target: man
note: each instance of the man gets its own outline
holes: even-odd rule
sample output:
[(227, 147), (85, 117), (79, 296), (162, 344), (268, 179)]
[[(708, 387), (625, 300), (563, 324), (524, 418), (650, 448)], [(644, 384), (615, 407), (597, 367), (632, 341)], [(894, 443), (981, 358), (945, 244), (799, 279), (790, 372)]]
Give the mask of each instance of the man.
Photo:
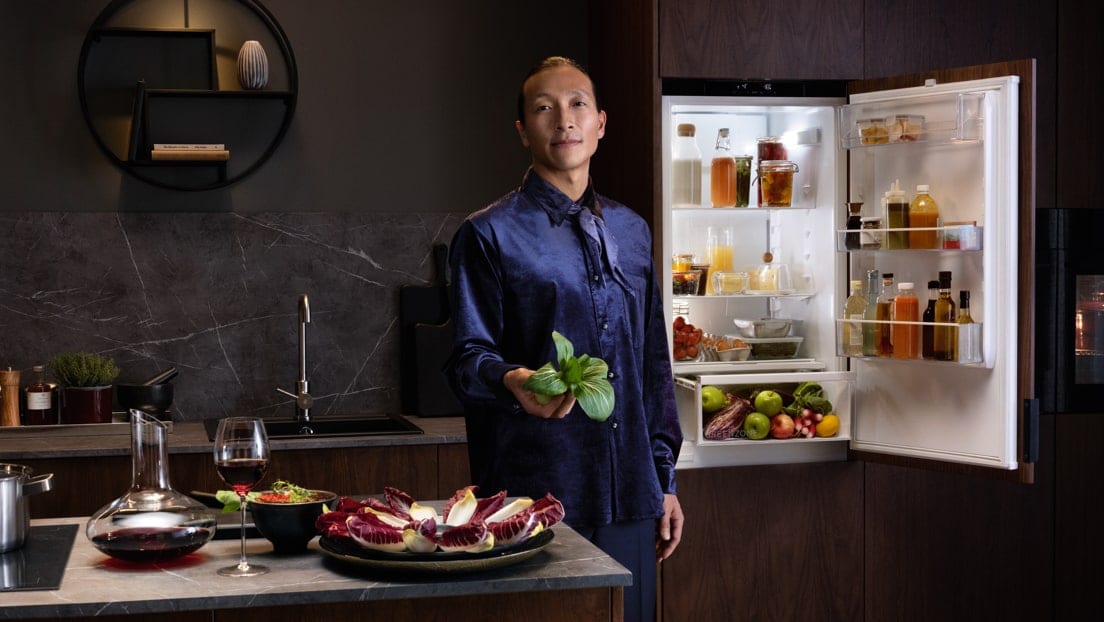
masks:
[[(656, 562), (670, 556), (680, 541), (684, 518), (675, 492), (674, 469), (682, 439), (675, 403), (664, 315), (651, 254), (651, 234), (645, 222), (628, 208), (595, 193), (589, 178), (589, 164), (607, 122), (588, 74), (572, 60), (553, 56), (539, 63), (523, 81), (515, 124), (522, 143), (531, 153), (532, 164), (519, 188), (472, 215), (459, 228), (452, 243), (452, 314), (456, 335), (447, 371), (454, 391), (465, 405), (473, 483), (489, 493), (505, 489), (509, 495), (539, 497), (550, 492), (564, 503), (567, 523), (634, 572), (633, 586), (625, 591), (626, 620), (654, 619)], [(543, 404), (523, 385), (538, 367), (557, 358), (551, 335), (554, 329), (570, 339), (576, 352), (605, 360), (616, 398), (613, 414), (603, 423), (588, 418), (569, 391)]]

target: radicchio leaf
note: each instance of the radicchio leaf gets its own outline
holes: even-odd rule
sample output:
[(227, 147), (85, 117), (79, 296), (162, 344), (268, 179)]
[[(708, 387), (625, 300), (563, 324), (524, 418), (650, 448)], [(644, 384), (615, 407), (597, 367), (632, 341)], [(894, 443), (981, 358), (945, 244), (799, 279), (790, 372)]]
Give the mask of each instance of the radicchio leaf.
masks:
[(411, 504), (409, 511), (409, 515), (413, 521), (422, 521), (432, 519), (435, 523), (439, 519), (435, 509), (431, 507), (422, 505), (415, 502)]
[(444, 552), (482, 552), (492, 549), (495, 544), (495, 539), (492, 533), (482, 521), (476, 520), (446, 530), (439, 538), (438, 544)]
[(371, 515), (376, 517), (385, 524), (397, 529), (401, 529), (411, 522), (409, 515), (405, 517), (399, 516), (389, 511), (382, 510), (372, 507), (366, 507), (363, 511), (358, 514), (363, 515)]
[(414, 501), (413, 497), (407, 493), (399, 489), (393, 487), (385, 486), (384, 491), (384, 495), (388, 506), (403, 513), (409, 513), (409, 510)]
[(526, 497), (521, 497), (504, 506), (486, 519), (487, 523), (501, 522), (520, 512), (527, 510), (533, 503), (533, 499)]
[(453, 497), (454, 503), (444, 511), (444, 523), (451, 526), (457, 526), (467, 524), (475, 514), (478, 503), (473, 491), (473, 487), (469, 487), (464, 490), (464, 496), (457, 500)]
[(436, 551), (437, 547), (437, 524), (435, 519), (432, 518), (413, 522), (406, 527), (402, 533), (402, 538), (407, 551), (419, 553), (430, 553)]
[(379, 514), (387, 514), (404, 523), (409, 521), (412, 517), (405, 510), (397, 509), (385, 502), (375, 498), (367, 498), (362, 504), (362, 512), (369, 510)]
[(496, 545), (500, 546), (512, 544), (523, 541), (535, 533), (535, 530), (542, 530), (543, 526), (535, 516), (526, 511), (514, 515), (504, 521), (488, 523), (488, 527), (494, 536)]
[(394, 527), (384, 522), (377, 514), (371, 513), (352, 514), (347, 519), (346, 524), (349, 534), (360, 546), (368, 549), (392, 552), (400, 552), (406, 549), (402, 529)]
[(494, 495), (478, 500), (477, 506), (475, 514), (484, 520), (490, 515), (498, 511), (504, 504), (506, 496), (506, 491), (502, 490)]
[(537, 518), (545, 528), (551, 527), (562, 520), (565, 515), (565, 510), (561, 502), (550, 493), (546, 493), (546, 495), (537, 501), (529, 508), (529, 512)]
[(350, 537), (346, 524), (348, 517), (353, 515), (353, 512), (333, 511), (320, 514), (315, 523), (316, 528), (322, 536), (330, 538), (346, 538)]

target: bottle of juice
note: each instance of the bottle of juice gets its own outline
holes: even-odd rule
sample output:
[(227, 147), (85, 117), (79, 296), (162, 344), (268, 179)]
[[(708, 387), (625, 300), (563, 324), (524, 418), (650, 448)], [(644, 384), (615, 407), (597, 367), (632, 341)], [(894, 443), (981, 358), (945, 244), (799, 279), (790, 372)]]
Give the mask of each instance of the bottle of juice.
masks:
[(878, 270), (870, 270), (867, 274), (866, 307), (863, 319), (871, 321), (863, 324), (863, 356), (877, 356), (880, 335), (876, 331), (877, 309), (877, 302), (881, 289), (880, 275)]
[(736, 203), (736, 162), (730, 148), (728, 128), (721, 128), (718, 132), (715, 149), (711, 165), (711, 202), (713, 207), (734, 207)]
[(929, 323), (935, 322), (935, 305), (939, 295), (939, 281), (933, 279), (927, 283), (928, 289), (928, 296), (927, 305), (922, 315), (922, 321), (926, 323), (922, 328), (922, 356), (926, 359), (934, 359), (934, 326)]
[(712, 294), (716, 293), (713, 288), (713, 274), (719, 272), (731, 272), (733, 268), (734, 256), (733, 235), (731, 229), (724, 227), (708, 227), (707, 232), (706, 252), (709, 268), (706, 277), (706, 294)]
[(899, 291), (893, 301), (893, 316), (894, 322), (892, 326), (893, 358), (919, 358), (921, 355), (919, 326), (910, 322), (920, 322), (920, 316), (918, 299), (913, 290), (914, 285), (910, 282), (901, 282)]
[(864, 319), (867, 303), (863, 293), (863, 284), (861, 280), (851, 280), (850, 285), (850, 294), (846, 300), (844, 307), (841, 344), (843, 356), (863, 356), (863, 325), (860, 321)]
[[(939, 226), (939, 214), (937, 204), (929, 193), (929, 185), (921, 184), (916, 187), (917, 194), (910, 203), (908, 209), (908, 227), (913, 228), (934, 228)], [(939, 241), (938, 229), (908, 231), (908, 247), (915, 249), (938, 249)]]
[(950, 361), (954, 360), (957, 341), (957, 332), (956, 327), (946, 325), (955, 323), (955, 304), (951, 297), (951, 271), (940, 271), (939, 276), (939, 296), (936, 301), (934, 319), (935, 324), (933, 334), (933, 359), (938, 360)]
[(893, 355), (892, 335), (890, 322), (893, 318), (893, 302), (897, 292), (894, 283), (894, 273), (883, 273), (881, 292), (878, 297), (877, 302), (876, 319), (880, 322), (875, 328), (878, 356), (888, 357)]
[(886, 247), (890, 249), (909, 249), (909, 232), (904, 230), (910, 226), (909, 211), (909, 205), (904, 192), (900, 189), (899, 180), (895, 180), (889, 191), (885, 194), (888, 229), (891, 229), (887, 233)]
[(696, 208), (701, 206), (702, 156), (695, 139), (696, 127), (692, 124), (684, 123), (677, 126), (677, 136), (673, 145), (672, 170), (672, 195), (671, 200), (673, 208)]

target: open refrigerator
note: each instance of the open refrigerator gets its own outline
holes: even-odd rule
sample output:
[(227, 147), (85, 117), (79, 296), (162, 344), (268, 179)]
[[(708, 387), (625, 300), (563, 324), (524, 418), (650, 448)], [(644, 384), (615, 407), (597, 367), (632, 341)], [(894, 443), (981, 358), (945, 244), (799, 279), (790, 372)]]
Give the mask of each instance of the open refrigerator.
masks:
[[(846, 98), (677, 95), (662, 96), (662, 275), (670, 334), (677, 317), (714, 337), (738, 337), (753, 348), (748, 360), (718, 360), (701, 349), (694, 358), (673, 361), (680, 418), (685, 438), (678, 468), (844, 460), (853, 451), (1012, 470), (1019, 468), (1018, 427), (1023, 405), (1017, 393), (1019, 265), (1018, 153), (1019, 77), (1007, 76), (853, 94)], [(980, 334), (982, 354), (977, 362), (845, 355), (843, 310), (851, 279), (866, 282), (869, 270), (894, 273), (895, 283), (914, 282), (921, 310), (926, 306), (929, 281), (949, 270), (955, 304), (962, 289), (970, 291), (970, 312)], [(702, 388), (711, 385), (742, 396), (766, 387), (790, 392), (800, 382), (820, 383), (841, 421), (838, 434), (826, 437), (749, 440), (739, 435), (721, 440), (706, 439), (702, 432), (711, 416), (701, 411)], [(937, 238), (936, 248), (888, 248), (887, 237), (908, 232), (890, 227), (882, 200), (895, 180), (911, 201), (919, 184), (929, 185), (941, 219), (930, 228)], [(753, 155), (749, 207), (711, 207), (710, 161), (716, 135), (727, 127), (733, 154)], [(743, 273), (732, 291), (690, 294), (673, 281), (675, 257), (689, 257), (707, 280), (714, 270), (700, 268), (715, 252), (708, 239), (731, 230), (732, 273)], [(759, 138), (780, 137), (787, 160), (796, 164), (789, 207), (759, 207)], [(673, 151), (679, 125), (692, 124), (702, 158), (700, 203), (675, 205)], [(780, 318), (792, 320), (791, 333), (778, 341), (797, 350), (766, 349), (774, 340), (749, 338), (735, 321)], [(756, 284), (755, 274), (783, 265), (790, 273), (787, 283)], [(848, 230), (848, 204), (861, 202), (864, 230)], [(863, 326), (893, 328), (894, 320), (863, 319)], [(952, 322), (927, 327), (957, 330)], [(884, 130), (869, 131), (874, 118)]]

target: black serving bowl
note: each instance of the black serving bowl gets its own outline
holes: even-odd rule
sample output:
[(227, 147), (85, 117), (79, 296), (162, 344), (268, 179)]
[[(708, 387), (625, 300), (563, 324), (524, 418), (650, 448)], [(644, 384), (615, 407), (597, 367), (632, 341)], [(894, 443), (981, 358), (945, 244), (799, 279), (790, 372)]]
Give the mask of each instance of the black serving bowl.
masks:
[[(337, 495), (331, 491), (311, 490), (315, 497), (312, 501), (296, 503), (265, 502), (255, 500), (249, 501), (248, 506), (255, 526), (260, 534), (271, 542), (276, 553), (295, 553), (304, 551), (311, 540), (319, 533), (316, 527), (316, 521), (318, 517), (336, 504)], [(261, 491), (262, 494), (273, 491)]]
[(151, 385), (129, 384), (115, 384), (115, 392), (120, 407), (125, 410), (134, 409), (141, 410), (162, 420), (167, 419), (168, 411), (173, 401), (173, 383), (165, 383)]

